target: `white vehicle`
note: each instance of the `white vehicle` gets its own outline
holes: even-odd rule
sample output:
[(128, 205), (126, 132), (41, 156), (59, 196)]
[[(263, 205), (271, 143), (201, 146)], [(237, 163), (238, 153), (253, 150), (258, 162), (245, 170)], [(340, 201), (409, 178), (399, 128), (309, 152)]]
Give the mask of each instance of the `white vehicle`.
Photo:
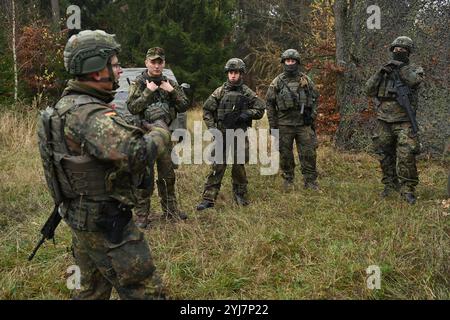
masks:
[[(131, 81), (134, 81), (136, 77), (140, 75), (147, 68), (123, 68), (123, 73), (119, 80), (119, 87), (112, 103), (115, 104), (117, 111), (121, 114), (127, 116), (131, 115), (126, 105), (126, 101), (128, 97), (128, 92)], [(170, 128), (172, 131), (176, 129), (187, 129), (187, 112), (177, 113), (177, 118), (170, 124)], [(178, 83), (176, 78), (174, 74), (171, 69), (164, 69), (162, 74), (169, 79), (174, 81)], [(189, 84), (184, 83), (180, 86), (185, 90), (190, 88)]]

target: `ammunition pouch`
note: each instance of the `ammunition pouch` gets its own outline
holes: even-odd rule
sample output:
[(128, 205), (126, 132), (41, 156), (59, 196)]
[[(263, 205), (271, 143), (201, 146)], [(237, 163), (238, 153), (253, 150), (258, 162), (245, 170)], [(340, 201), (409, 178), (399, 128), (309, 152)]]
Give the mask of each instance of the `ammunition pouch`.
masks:
[(114, 244), (119, 244), (123, 239), (123, 233), (125, 228), (128, 224), (132, 218), (132, 207), (123, 204), (119, 202), (102, 202), (100, 210), (100, 215), (96, 222), (97, 227), (104, 233), (108, 241)]
[(279, 78), (282, 86), (276, 95), (276, 99), (278, 110), (282, 111), (291, 110), (295, 109), (304, 111), (305, 108), (312, 105), (311, 99), (313, 98), (308, 93), (306, 88), (300, 87), (300, 84), (297, 80), (286, 83), (283, 79)]
[[(61, 165), (64, 170), (65, 174), (70, 185), (70, 188), (66, 188), (67, 184), (61, 184), (63, 193), (66, 198), (75, 198), (81, 196), (79, 195), (92, 197), (107, 196), (106, 181), (107, 173), (109, 168), (91, 156), (70, 156), (66, 155), (61, 160)], [(64, 179), (60, 179), (60, 181), (64, 181)]]
[(219, 125), (219, 129), (236, 129), (241, 128), (245, 130), (246, 129), (251, 126), (251, 118), (247, 121), (243, 122), (239, 120), (241, 114), (247, 110), (248, 110), (250, 101), (249, 98), (244, 95), (238, 91), (230, 91), (225, 93), (220, 102), (219, 107), (217, 111), (217, 121)]
[(157, 103), (153, 103), (147, 107), (144, 111), (144, 119), (150, 123), (151, 124), (157, 121), (157, 120), (161, 120), (164, 121), (168, 126), (171, 122), (171, 117), (169, 105), (167, 103), (159, 102), (155, 102)]

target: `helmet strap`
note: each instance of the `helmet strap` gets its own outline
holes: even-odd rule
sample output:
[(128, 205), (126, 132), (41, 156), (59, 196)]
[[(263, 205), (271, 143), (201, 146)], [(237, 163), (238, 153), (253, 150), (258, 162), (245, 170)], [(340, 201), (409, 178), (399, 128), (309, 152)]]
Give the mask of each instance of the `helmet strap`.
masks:
[(119, 88), (119, 86), (118, 79), (115, 79), (114, 73), (112, 67), (112, 65), (110, 61), (108, 61), (107, 66), (108, 71), (109, 75), (108, 77), (103, 77), (98, 80), (94, 80), (94, 81), (101, 82), (112, 83), (113, 85), (112, 90), (115, 90)]

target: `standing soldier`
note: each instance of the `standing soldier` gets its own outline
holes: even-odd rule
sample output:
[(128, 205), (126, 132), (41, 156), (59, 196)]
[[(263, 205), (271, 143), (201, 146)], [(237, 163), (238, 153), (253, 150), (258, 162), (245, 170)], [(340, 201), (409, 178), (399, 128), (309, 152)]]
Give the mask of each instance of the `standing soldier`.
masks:
[(304, 186), (308, 189), (318, 190), (317, 178), (316, 159), (317, 140), (315, 132), (314, 123), (317, 113), (318, 93), (312, 80), (306, 75), (299, 71), (300, 56), (297, 50), (293, 49), (288, 49), (281, 56), (281, 62), (284, 68), (284, 72), (276, 77), (269, 86), (266, 96), (266, 105), (270, 128), (273, 129), (279, 129), (279, 145), (282, 174), (284, 181), (283, 188), (287, 191), (294, 187), (294, 174), (295, 162), (293, 154), (293, 143), (296, 142), (302, 172), (304, 179)]
[(417, 126), (415, 115), (418, 103), (418, 88), (424, 77), (423, 68), (409, 63), (409, 57), (413, 50), (413, 41), (408, 37), (402, 36), (395, 39), (390, 48), (392, 55), (392, 60), (382, 67), (367, 81), (366, 86), (368, 96), (377, 98), (380, 102), (377, 109), (377, 131), (373, 138), (375, 152), (379, 155), (381, 167), (383, 174), (382, 182), (385, 186), (381, 196), (386, 197), (399, 190), (403, 198), (410, 204), (415, 204), (416, 198), (414, 194), (418, 179), (415, 156), (419, 153), (419, 143), (417, 135)]
[[(188, 105), (188, 100), (180, 86), (163, 75), (163, 71), (165, 66), (165, 58), (164, 49), (157, 47), (153, 47), (148, 50), (146, 57), (145, 64), (147, 68), (131, 85), (129, 89), (129, 96), (127, 102), (127, 106), (130, 112), (139, 116), (146, 126), (150, 125), (150, 127), (156, 123), (163, 123), (169, 131), (169, 125), (176, 117), (177, 113), (185, 112)], [(174, 165), (171, 158), (171, 145), (167, 145), (166, 150), (163, 154), (157, 161), (157, 165), (158, 177), (157, 184), (161, 205), (164, 215), (168, 218), (173, 218), (185, 220), (188, 216), (178, 209), (175, 187), (175, 176)], [(147, 178), (150, 182), (151, 187), (140, 192), (138, 205), (136, 209), (137, 223), (138, 227), (145, 228), (148, 224), (151, 205), (150, 200), (154, 187), (154, 173), (152, 169), (148, 174)]]
[[(222, 163), (214, 163), (210, 174), (208, 175), (203, 194), (203, 201), (197, 206), (197, 210), (203, 210), (214, 206), (215, 201), (220, 190), (222, 180), (227, 167), (226, 158), (226, 145), (234, 142), (226, 141), (226, 129), (242, 129), (243, 134), (246, 129), (252, 125), (252, 120), (261, 119), (264, 114), (264, 103), (250, 88), (243, 83), (243, 77), (246, 71), (245, 63), (240, 58), (232, 58), (225, 64), (225, 72), (227, 75), (227, 82), (215, 90), (203, 105), (203, 119), (208, 129), (217, 129), (221, 131), (223, 139), (223, 159)], [(239, 156), (245, 153), (243, 158), (248, 159), (248, 140), (245, 136), (245, 150), (237, 149), (238, 145), (234, 145), (234, 161), (232, 165), (232, 175), (234, 199), (238, 205), (245, 206), (249, 204), (247, 197), (247, 186), (248, 182), (244, 164), (236, 161)]]
[(75, 261), (81, 272), (81, 290), (76, 298), (83, 299), (109, 299), (113, 286), (122, 299), (146, 299), (155, 297), (152, 281), (155, 269), (149, 248), (143, 235), (134, 224), (131, 210), (136, 200), (132, 190), (142, 186), (145, 165), (152, 164), (170, 138), (165, 131), (158, 129), (146, 134), (141, 129), (127, 124), (110, 106), (122, 71), (117, 57), (120, 47), (112, 35), (100, 30), (86, 30), (70, 37), (64, 49), (64, 62), (66, 70), (76, 78), (70, 81), (58, 103), (42, 112), (39, 123), (39, 145), (47, 183), (55, 202), (57, 211), (71, 228)]

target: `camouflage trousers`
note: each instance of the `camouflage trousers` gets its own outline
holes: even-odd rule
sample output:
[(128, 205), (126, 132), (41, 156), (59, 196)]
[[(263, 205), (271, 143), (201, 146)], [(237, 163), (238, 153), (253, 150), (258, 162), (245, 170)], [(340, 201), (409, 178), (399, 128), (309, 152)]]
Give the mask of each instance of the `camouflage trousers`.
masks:
[(302, 174), (305, 182), (314, 182), (317, 178), (316, 159), (317, 139), (314, 130), (309, 126), (279, 126), (279, 140), (280, 166), (282, 171), (282, 175), (284, 179), (292, 182), (294, 179), (294, 173), (295, 163), (293, 151), (294, 142), (296, 143)]
[(410, 122), (401, 122), (389, 123), (381, 120), (377, 120), (377, 127), (373, 136), (373, 144), (375, 153), (379, 156), (383, 176), (382, 183), (387, 187), (400, 190), (402, 192), (414, 192), (419, 180), (416, 164), (416, 156), (420, 151), (419, 141), (417, 135), (412, 132), (412, 128)]
[(111, 244), (102, 232), (94, 232), (82, 231), (72, 228), (73, 242), (73, 251), (76, 265), (81, 269), (81, 290), (76, 294), (75, 299), (110, 299), (113, 286), (121, 299), (156, 299), (164, 296), (164, 290), (161, 281), (156, 274), (149, 247), (143, 235), (131, 220), (125, 228), (122, 241), (118, 244)]
[[(207, 177), (207, 180), (204, 187), (203, 195), (203, 199), (211, 201), (215, 201), (219, 193), (224, 175), (228, 165), (232, 165), (232, 172), (231, 170), (233, 192), (244, 197), (247, 195), (248, 190), (247, 186), (248, 182), (246, 174), (245, 166), (246, 165), (240, 162), (248, 162), (249, 150), (249, 144), (247, 137), (243, 146), (238, 146), (236, 138), (235, 140), (233, 156), (234, 155), (232, 164), (227, 164), (226, 149), (227, 141), (224, 142), (222, 151), (224, 156), (222, 160), (223, 163), (213, 163), (211, 167), (211, 171)], [(214, 151), (211, 155), (215, 156)]]
[[(178, 210), (178, 207), (176, 195), (175, 184), (176, 182), (174, 166), (171, 157), (171, 149), (167, 149), (156, 161), (156, 164), (158, 176), (158, 180), (156, 182), (162, 210), (165, 215), (177, 214)], [(142, 217), (148, 217), (151, 211), (151, 197), (154, 191), (154, 167), (149, 167), (146, 174), (149, 181), (149, 187), (146, 189), (140, 189), (136, 190), (137, 202), (135, 209), (135, 215)]]

